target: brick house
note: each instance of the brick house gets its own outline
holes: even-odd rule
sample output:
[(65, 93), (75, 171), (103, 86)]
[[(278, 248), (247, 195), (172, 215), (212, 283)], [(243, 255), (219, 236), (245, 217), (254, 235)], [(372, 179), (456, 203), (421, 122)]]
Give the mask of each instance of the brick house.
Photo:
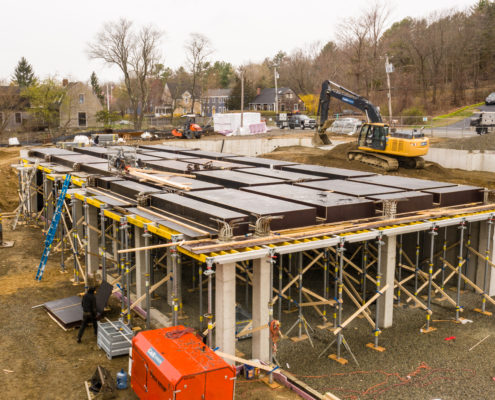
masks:
[(91, 87), (81, 82), (72, 82), (70, 83), (64, 79), (63, 84), (66, 90), (64, 97), (60, 105), (59, 111), (60, 127), (67, 128), (82, 128), (100, 126), (101, 124), (96, 121), (96, 113), (104, 109), (98, 98), (93, 92)]
[[(284, 87), (280, 87), (277, 92), (278, 100), (278, 112), (285, 112), (304, 111), (305, 107), (304, 103), (292, 89)], [(257, 111), (275, 111), (275, 88), (267, 88), (263, 89), (257, 88), (257, 95), (252, 102), (249, 103), (250, 110)]]
[(231, 94), (232, 89), (208, 89), (202, 99), (202, 115), (205, 116), (210, 117), (216, 113), (223, 113), (228, 111), (227, 104), (228, 99)]

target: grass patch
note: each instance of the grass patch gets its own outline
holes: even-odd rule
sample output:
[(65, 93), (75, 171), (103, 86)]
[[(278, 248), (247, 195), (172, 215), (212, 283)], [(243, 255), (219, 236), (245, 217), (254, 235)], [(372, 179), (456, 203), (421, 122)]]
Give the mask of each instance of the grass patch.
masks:
[(458, 117), (462, 117), (466, 118), (471, 116), (472, 115), (472, 111), (478, 107), (484, 104), (484, 102), (482, 102), (475, 104), (466, 106), (456, 110), (450, 113), (434, 117), (433, 119), (434, 121), (449, 118)]

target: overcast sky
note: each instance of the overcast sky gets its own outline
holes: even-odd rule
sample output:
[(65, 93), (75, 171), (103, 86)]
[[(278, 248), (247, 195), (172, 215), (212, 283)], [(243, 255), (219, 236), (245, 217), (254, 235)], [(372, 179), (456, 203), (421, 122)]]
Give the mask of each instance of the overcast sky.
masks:
[[(23, 56), (31, 63), (37, 76), (55, 75), (59, 78), (87, 81), (94, 70), (101, 80), (120, 80), (119, 71), (105, 66), (99, 62), (88, 59), (86, 51), (88, 42), (92, 40), (105, 22), (124, 17), (139, 25), (153, 23), (164, 32), (162, 49), (165, 65), (175, 68), (185, 63), (184, 44), (190, 33), (196, 32), (204, 34), (210, 39), (215, 50), (212, 59), (226, 61), (236, 65), (251, 61), (257, 62), (274, 55), (280, 50), (290, 53), (294, 48), (301, 47), (317, 41), (324, 43), (335, 38), (341, 18), (358, 15), (371, 4), (370, 0), (339, 1), (331, 0), (314, 0), (309, 2), (290, 0), (254, 0), (248, 1), (220, 0), (89, 0), (78, 2), (71, 0), (2, 0), (2, 21), (0, 25), (1, 60), (0, 65), (0, 79), (9, 79), (19, 59)], [(474, 4), (476, 0), (392, 0), (387, 2), (391, 10), (389, 24), (408, 16), (417, 17), (452, 8), (462, 10)]]

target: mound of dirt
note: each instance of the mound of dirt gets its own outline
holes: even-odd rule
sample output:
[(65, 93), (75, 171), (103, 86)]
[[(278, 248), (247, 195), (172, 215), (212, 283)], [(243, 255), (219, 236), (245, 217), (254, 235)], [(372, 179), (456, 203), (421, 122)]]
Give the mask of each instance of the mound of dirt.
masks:
[(18, 186), (18, 178), (16, 172), (10, 165), (19, 163), (19, 148), (6, 148), (4, 149), (0, 149), (0, 175), (1, 179), (0, 210), (5, 212), (14, 210), (18, 204), (18, 196), (17, 192)]
[(381, 169), (370, 166), (354, 160), (352, 161), (347, 160), (347, 152), (358, 147), (354, 142), (349, 142), (337, 146), (330, 150), (324, 150), (317, 148), (304, 147), (300, 146), (281, 147), (270, 153), (264, 155), (261, 157), (297, 162), (297, 163), (312, 164), (333, 167), (373, 172), (387, 175), (404, 176), (413, 178), (433, 180), (451, 182), (460, 184), (473, 185), (491, 189), (495, 189), (495, 173), (479, 171), (468, 171), (457, 169), (448, 169), (443, 167), (436, 163), (426, 162), (425, 169), (412, 169), (400, 168), (396, 171), (389, 172), (385, 172)]
[(495, 150), (495, 131), (485, 135), (478, 135), (471, 137), (467, 138), (451, 139), (440, 141), (436, 143), (432, 143), (432, 147), (445, 148), (461, 150)]

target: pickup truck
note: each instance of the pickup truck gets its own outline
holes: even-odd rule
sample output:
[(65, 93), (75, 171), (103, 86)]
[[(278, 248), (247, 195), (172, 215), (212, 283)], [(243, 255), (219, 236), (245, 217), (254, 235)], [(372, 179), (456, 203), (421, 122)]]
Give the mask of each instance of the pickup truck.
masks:
[(316, 124), (316, 120), (310, 118), (306, 115), (302, 114), (284, 114), (280, 113), (278, 117), (276, 122), (278, 127), (281, 129), (289, 128), (292, 129), (315, 129)]

